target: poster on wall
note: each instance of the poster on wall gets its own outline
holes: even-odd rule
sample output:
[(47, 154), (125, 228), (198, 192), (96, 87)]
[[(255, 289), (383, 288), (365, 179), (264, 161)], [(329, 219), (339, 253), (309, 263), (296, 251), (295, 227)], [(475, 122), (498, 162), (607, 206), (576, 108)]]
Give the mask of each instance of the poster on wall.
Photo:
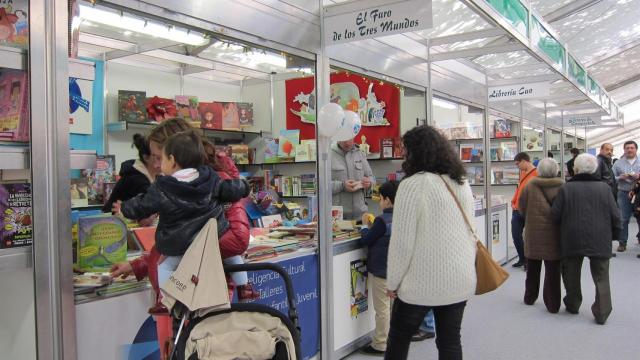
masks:
[(92, 95), (93, 81), (89, 80), (74, 78), (69, 78), (69, 117), (70, 133), (81, 134), (92, 134)]
[[(400, 136), (400, 90), (395, 85), (357, 75), (346, 72), (331, 73), (330, 101), (339, 104), (346, 110), (353, 111), (359, 115), (362, 125), (362, 130), (356, 138), (359, 144), (362, 134), (366, 137), (371, 153), (380, 153), (380, 139), (385, 138), (396, 138)], [(301, 129), (301, 140), (315, 139), (316, 107), (316, 99), (314, 80), (313, 76), (308, 78), (291, 79), (286, 81), (286, 91), (287, 129)]]
[(366, 263), (366, 259), (362, 259), (358, 260), (355, 260), (350, 263), (351, 279), (351, 292), (350, 290), (351, 298), (350, 302), (351, 312), (351, 317), (356, 318), (361, 314), (368, 310), (368, 287)]
[(527, 129), (523, 131), (523, 142), (525, 151), (543, 151), (543, 133), (536, 130), (531, 130)]

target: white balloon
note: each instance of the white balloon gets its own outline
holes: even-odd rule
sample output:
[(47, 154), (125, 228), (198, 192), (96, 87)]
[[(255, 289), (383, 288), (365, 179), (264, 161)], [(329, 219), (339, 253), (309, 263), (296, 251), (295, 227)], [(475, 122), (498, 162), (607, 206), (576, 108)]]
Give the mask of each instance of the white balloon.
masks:
[(339, 141), (346, 141), (355, 138), (360, 131), (362, 127), (360, 117), (355, 112), (349, 111), (344, 111), (345, 117), (344, 125), (333, 138), (334, 140)]
[(318, 119), (317, 123), (319, 135), (325, 137), (333, 137), (340, 130), (343, 125), (344, 121), (344, 111), (340, 105), (335, 103), (330, 103), (323, 106), (320, 110), (318, 114)]

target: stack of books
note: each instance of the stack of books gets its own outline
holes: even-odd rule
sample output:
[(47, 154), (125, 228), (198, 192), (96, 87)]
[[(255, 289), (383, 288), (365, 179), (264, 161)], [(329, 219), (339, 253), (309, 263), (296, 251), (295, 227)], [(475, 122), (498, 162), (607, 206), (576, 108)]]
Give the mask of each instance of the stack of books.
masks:
[(361, 238), (360, 232), (357, 230), (338, 230), (333, 232), (333, 240), (334, 242), (345, 241), (356, 240)]

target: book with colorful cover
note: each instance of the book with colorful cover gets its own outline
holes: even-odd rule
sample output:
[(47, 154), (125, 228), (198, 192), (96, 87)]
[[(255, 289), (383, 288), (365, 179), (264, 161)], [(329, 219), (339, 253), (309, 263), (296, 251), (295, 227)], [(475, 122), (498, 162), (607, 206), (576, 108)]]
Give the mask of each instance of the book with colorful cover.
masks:
[(459, 152), (460, 154), (460, 158), (462, 162), (471, 162), (473, 150), (474, 150), (474, 145), (472, 144), (460, 144), (460, 148)]
[(19, 70), (4, 71), (0, 76), (0, 140), (25, 142), (29, 140), (30, 131), (29, 104), (29, 95), (27, 77), (27, 72)]
[(140, 122), (148, 122), (146, 108), (146, 91), (140, 91), (118, 90), (118, 99), (119, 121)]
[(512, 135), (511, 129), (511, 125), (508, 120), (500, 119), (496, 119), (494, 123), (495, 130), (495, 136), (496, 138), (500, 138), (511, 137)]
[(29, 0), (4, 0), (0, 2), (0, 30), (0, 46), (15, 47), (26, 49), (29, 47), (29, 18), (28, 14), (29, 8)]
[(105, 216), (83, 217), (78, 220), (78, 233), (79, 235), (77, 252), (78, 256), (78, 267), (85, 271), (109, 271), (112, 265), (123, 262), (127, 260), (127, 227), (123, 220), (118, 217), (109, 215)]
[(198, 107), (199, 116), (201, 123), (201, 128), (206, 129), (222, 129), (222, 104), (215, 102), (199, 102)]
[(131, 230), (133, 234), (137, 240), (142, 246), (144, 251), (150, 251), (155, 244), (155, 240), (156, 228), (157, 227), (153, 226), (151, 227), (146, 227), (136, 228)]
[(301, 144), (296, 146), (295, 159), (296, 162), (304, 162), (311, 161), (309, 145), (308, 144), (301, 143)]
[(503, 156), (502, 161), (509, 161), (514, 160), (515, 156), (519, 153), (518, 147), (518, 143), (515, 141), (504, 141), (506, 142), (502, 142), (501, 147), (503, 150)]
[(89, 189), (88, 182), (88, 178), (84, 177), (85, 178), (79, 178), (71, 179), (70, 191), (72, 207), (76, 208), (81, 207), (87, 207), (89, 203), (88, 202)]
[(222, 108), (222, 129), (227, 130), (241, 130), (240, 123), (240, 114), (238, 106), (235, 102), (221, 102)]
[(388, 159), (393, 158), (394, 154), (394, 140), (391, 138), (383, 138), (379, 141), (381, 142), (380, 150), (381, 158)]
[(31, 185), (27, 183), (8, 183), (0, 185), (0, 248), (11, 248), (31, 245), (33, 241), (31, 190)]
[(247, 144), (234, 144), (230, 145), (231, 157), (235, 164), (249, 164), (249, 148)]
[(188, 121), (199, 121), (200, 119), (198, 108), (199, 103), (197, 96), (192, 96), (176, 95), (175, 98), (178, 116)]
[(394, 146), (393, 157), (397, 159), (400, 159), (404, 157), (404, 146), (401, 138), (399, 137), (394, 139)]
[(101, 205), (105, 203), (104, 183), (111, 183), (115, 182), (115, 176), (116, 172), (115, 165), (115, 155), (98, 155), (96, 158), (96, 169), (87, 169), (83, 171), (83, 175), (87, 178), (88, 190), (87, 199), (89, 205)]
[(254, 126), (253, 111), (253, 103), (237, 103), (238, 110), (239, 116), (239, 123), (241, 128), (251, 127)]
[(300, 142), (300, 132), (299, 128), (294, 130), (281, 130), (280, 133), (279, 144), (278, 157), (285, 159), (291, 159), (295, 158), (296, 148)]
[(301, 145), (306, 145), (309, 149), (309, 161), (314, 161), (315, 163), (317, 156), (317, 143), (315, 139), (309, 139), (305, 140), (300, 140)]
[(116, 183), (117, 182), (104, 182), (103, 185), (103, 204), (107, 204), (115, 187)]
[(275, 163), (279, 162), (278, 154), (279, 152), (279, 139), (268, 137), (264, 137), (263, 140), (265, 144), (264, 163)]
[(475, 144), (471, 155), (471, 162), (480, 162), (484, 161), (484, 149), (483, 151), (484, 146), (481, 144)]

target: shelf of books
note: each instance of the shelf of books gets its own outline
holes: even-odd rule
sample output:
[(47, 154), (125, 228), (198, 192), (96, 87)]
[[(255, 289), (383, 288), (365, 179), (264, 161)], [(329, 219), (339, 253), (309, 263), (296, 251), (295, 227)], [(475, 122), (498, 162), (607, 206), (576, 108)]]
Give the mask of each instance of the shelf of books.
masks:
[(19, 48), (13, 47), (0, 46), (0, 68), (12, 69), (17, 70), (25, 70), (27, 67), (28, 58), (27, 55), (27, 50)]

